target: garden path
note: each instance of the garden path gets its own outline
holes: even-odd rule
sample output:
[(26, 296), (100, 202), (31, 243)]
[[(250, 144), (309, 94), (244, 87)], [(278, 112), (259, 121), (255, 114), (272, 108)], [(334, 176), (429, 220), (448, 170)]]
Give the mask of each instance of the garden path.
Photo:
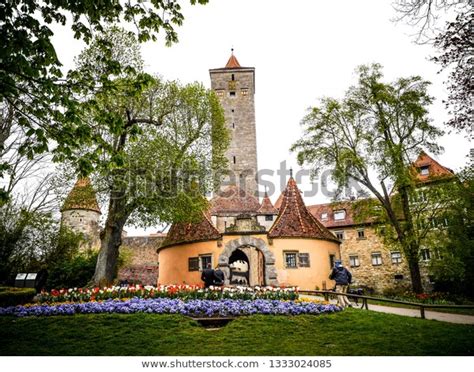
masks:
[[(470, 315), (457, 314), (451, 313), (438, 312), (429, 310), (425, 310), (425, 317), (426, 319), (442, 321), (451, 323), (464, 324), (474, 324), (474, 316)], [(413, 309), (398, 307), (385, 306), (369, 304), (368, 307), (369, 310), (374, 311), (393, 314), (412, 317), (421, 317), (419, 309)], [(301, 296), (301, 298), (306, 298), (324, 300), (324, 297), (304, 295), (306, 296)], [(355, 305), (354, 308), (361, 309), (360, 304), (359, 306)], [(331, 303), (336, 303), (336, 300), (330, 300)]]

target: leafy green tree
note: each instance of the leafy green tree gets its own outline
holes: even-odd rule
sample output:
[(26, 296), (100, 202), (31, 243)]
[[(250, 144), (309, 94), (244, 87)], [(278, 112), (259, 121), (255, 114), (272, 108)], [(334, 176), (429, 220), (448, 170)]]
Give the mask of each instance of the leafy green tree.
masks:
[[(326, 166), (334, 169), (332, 176), (339, 188), (345, 187), (351, 180), (355, 180), (372, 194), (393, 228), (395, 239), (403, 251), (409, 265), (413, 291), (419, 293), (423, 291), (419, 265), (420, 246), (415, 237), (416, 228), (410, 197), (416, 187), (410, 165), (423, 148), (435, 153), (440, 150), (435, 140), (443, 133), (430, 123), (427, 108), (433, 100), (426, 91), (429, 83), (418, 77), (401, 78), (392, 83), (384, 83), (380, 65), (358, 67), (359, 83), (348, 90), (344, 99), (338, 100), (330, 98), (323, 99), (320, 106), (312, 108), (302, 121), (305, 131), (302, 138), (291, 149), (298, 152), (298, 162), (310, 164), (316, 174)], [(397, 193), (397, 198), (393, 198), (393, 193)]]
[(437, 255), (430, 261), (429, 270), (435, 282), (435, 290), (464, 294), (472, 298), (474, 294), (472, 284), (474, 280), (474, 229), (474, 177), (472, 164), (457, 175), (456, 181), (450, 183), (446, 194), (452, 201), (450, 207), (445, 208), (438, 219), (441, 223), (440, 228), (433, 231), (433, 246), (437, 251)]
[[(90, 90), (96, 88), (87, 81), (79, 81), (64, 76), (61, 62), (58, 57), (57, 48), (53, 43), (52, 25), (69, 26), (74, 33), (74, 37), (82, 40), (89, 44), (94, 34), (100, 34), (109, 25), (116, 23), (127, 24), (136, 29), (134, 33), (140, 42), (157, 39), (158, 32), (163, 32), (167, 45), (178, 42), (175, 26), (181, 26), (184, 19), (179, 1), (157, 0), (148, 1), (134, 0), (122, 2), (114, 0), (92, 1), (63, 1), (7, 0), (0, 3), (0, 105), (12, 108), (11, 115), (30, 137), (21, 150), (31, 157), (35, 154), (49, 151), (52, 145), (59, 158), (72, 155), (73, 150), (79, 148), (90, 140), (88, 126), (78, 118), (78, 103), (73, 93), (77, 90)], [(110, 46), (104, 40), (103, 45), (102, 64), (119, 71), (123, 67), (107, 50)], [(2, 124), (0, 128), (0, 152), (2, 152), (9, 134), (9, 127)], [(8, 196), (5, 190), (0, 190), (0, 201), (6, 200)], [(191, 4), (206, 4), (209, 0), (190, 0)], [(0, 177), (9, 165), (0, 163)], [(85, 171), (91, 170), (89, 164), (83, 160)]]
[[(78, 57), (77, 80), (99, 81), (94, 94), (83, 99), (81, 116), (88, 125), (88, 130), (93, 141), (76, 156), (79, 160), (92, 165), (99, 192), (103, 194), (108, 205), (105, 226), (101, 235), (101, 247), (93, 280), (96, 285), (110, 285), (115, 277), (123, 227), (128, 223), (143, 226), (164, 222), (195, 219), (207, 207), (206, 192), (212, 190), (213, 175), (226, 166), (225, 150), (229, 142), (228, 132), (224, 124), (223, 111), (215, 94), (196, 83), (183, 86), (176, 82), (164, 82), (141, 71), (139, 49), (129, 48), (122, 52), (134, 58), (127, 58), (125, 69), (115, 70), (109, 65), (100, 65), (96, 63), (103, 53), (101, 42), (93, 44)], [(103, 38), (128, 39), (120, 43), (110, 43), (110, 53), (114, 55), (114, 46), (123, 45), (134, 46), (132, 34), (115, 29)]]

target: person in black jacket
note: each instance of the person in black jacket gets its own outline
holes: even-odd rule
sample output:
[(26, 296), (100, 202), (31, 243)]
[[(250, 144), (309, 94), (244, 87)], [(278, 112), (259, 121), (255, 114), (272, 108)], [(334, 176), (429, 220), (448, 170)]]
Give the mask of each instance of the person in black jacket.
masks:
[(210, 263), (208, 263), (206, 269), (203, 270), (201, 276), (201, 280), (205, 282), (204, 283), (205, 288), (207, 288), (212, 285), (214, 284), (215, 274), (214, 276), (214, 271)]
[(352, 305), (348, 299), (344, 294), (347, 293), (348, 287), (352, 281), (352, 276), (350, 272), (343, 266), (340, 260), (336, 260), (334, 267), (328, 279), (334, 280), (336, 283), (335, 287), (335, 291), (342, 294), (337, 296), (337, 301), (339, 306), (343, 308), (347, 306), (352, 307)]
[(217, 267), (216, 268), (214, 271), (214, 280), (213, 285), (218, 286), (223, 286), (225, 281), (225, 275), (223, 271)]

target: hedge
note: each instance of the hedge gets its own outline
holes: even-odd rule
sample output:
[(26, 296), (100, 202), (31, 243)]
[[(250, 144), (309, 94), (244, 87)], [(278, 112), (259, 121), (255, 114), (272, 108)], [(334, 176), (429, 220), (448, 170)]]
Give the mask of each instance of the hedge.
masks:
[(4, 287), (0, 287), (0, 307), (14, 306), (31, 302), (36, 293), (35, 288), (26, 288)]

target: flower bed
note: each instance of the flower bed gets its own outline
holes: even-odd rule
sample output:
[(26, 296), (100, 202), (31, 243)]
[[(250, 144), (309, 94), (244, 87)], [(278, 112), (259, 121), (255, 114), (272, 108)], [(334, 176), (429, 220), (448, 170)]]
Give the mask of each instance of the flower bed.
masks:
[(216, 317), (237, 316), (258, 314), (279, 315), (320, 314), (338, 312), (342, 309), (335, 305), (325, 305), (308, 302), (300, 302), (273, 300), (233, 300), (229, 299), (213, 300), (189, 300), (160, 298), (156, 299), (144, 299), (134, 298), (126, 301), (116, 300), (109, 300), (102, 302), (69, 303), (65, 304), (21, 306), (0, 308), (0, 315), (11, 315), (20, 317), (31, 316), (43, 316), (108, 313), (121, 313), (125, 314), (140, 313), (167, 314), (179, 314), (194, 317)]
[(99, 288), (80, 288), (53, 290), (50, 292), (41, 292), (37, 297), (39, 303), (76, 302), (103, 301), (111, 299), (128, 299), (137, 297), (142, 299), (173, 298), (186, 300), (195, 299), (211, 300), (230, 299), (250, 300), (257, 299), (280, 300), (294, 300), (298, 298), (297, 288), (293, 287), (286, 288), (274, 287), (212, 287), (205, 289), (199, 286), (181, 285), (157, 286), (159, 287), (147, 286), (138, 286)]

